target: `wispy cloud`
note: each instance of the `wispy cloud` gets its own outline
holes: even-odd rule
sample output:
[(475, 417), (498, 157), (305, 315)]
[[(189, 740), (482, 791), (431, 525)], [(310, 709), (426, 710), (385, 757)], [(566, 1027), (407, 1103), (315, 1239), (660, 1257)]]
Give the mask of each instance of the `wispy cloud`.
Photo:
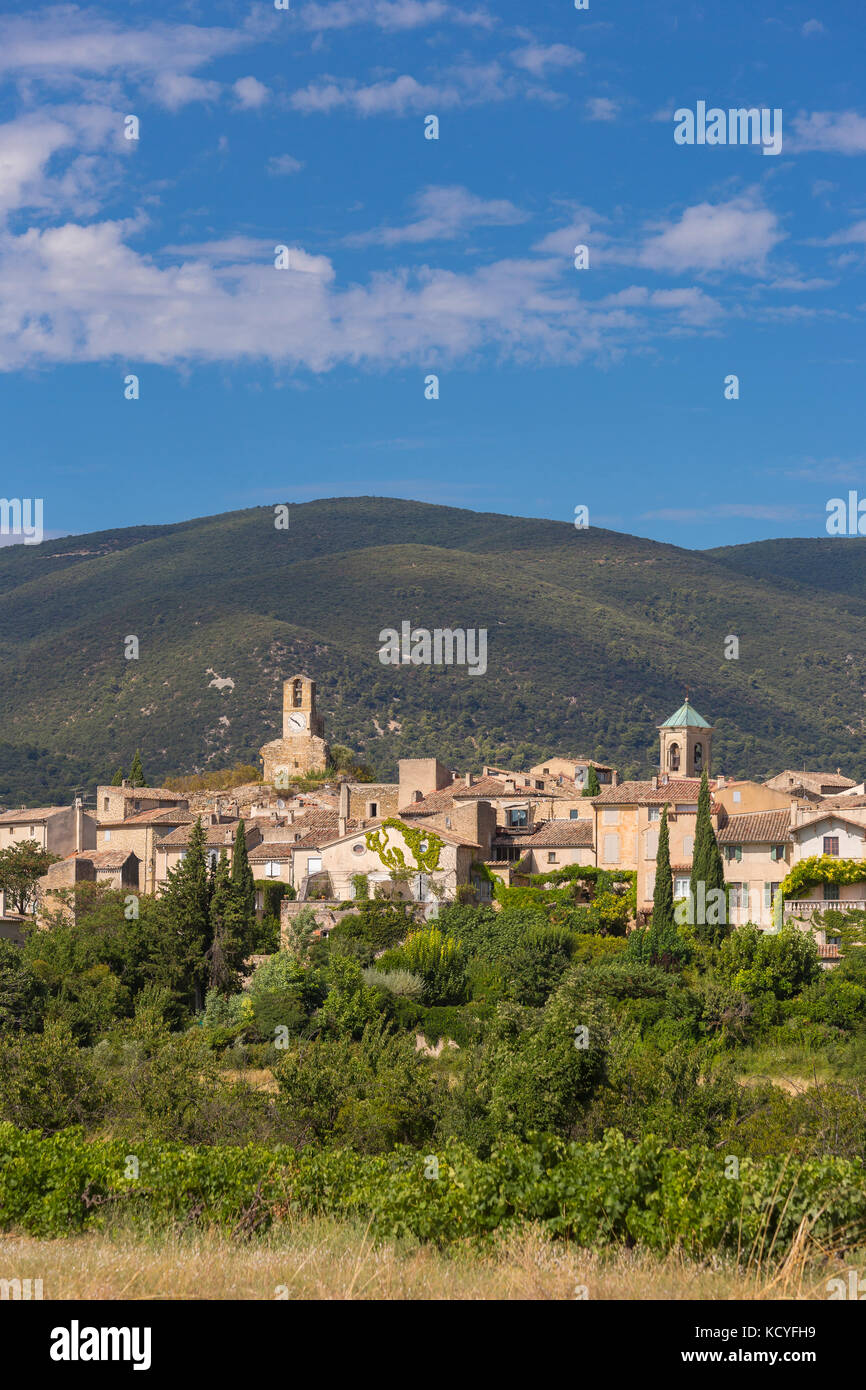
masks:
[(814, 112), (810, 114), (801, 113), (792, 120), (794, 139), (786, 142), (786, 150), (790, 152), (802, 152), (815, 151), (853, 155), (866, 153), (866, 118), (853, 110), (842, 112)]
[(454, 239), (472, 228), (480, 226), (514, 226), (525, 221), (529, 215), (507, 200), (486, 200), (459, 186), (431, 186), (416, 195), (413, 201), (415, 219), (402, 226), (385, 226), (345, 238), (347, 244), (359, 246), (370, 245), (392, 245)]

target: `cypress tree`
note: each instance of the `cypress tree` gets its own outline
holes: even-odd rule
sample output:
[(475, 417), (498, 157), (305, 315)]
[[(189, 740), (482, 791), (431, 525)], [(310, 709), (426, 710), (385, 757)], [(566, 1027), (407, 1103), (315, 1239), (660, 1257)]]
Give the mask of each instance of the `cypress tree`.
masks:
[(175, 868), (169, 871), (167, 884), (159, 900), (164, 926), (159, 943), (159, 964), (164, 983), (191, 999), (195, 1010), (203, 1007), (203, 990), (208, 971), (207, 953), (211, 937), (205, 831), (198, 816), (190, 832), (186, 855)]
[(140, 750), (136, 750), (132, 765), (130, 772), (130, 782), (135, 787), (146, 786), (146, 781), (141, 760)]
[(118, 768), (113, 777), (110, 785), (115, 786), (121, 786), (124, 779), (124, 773), (122, 768)]
[[(724, 866), (711, 820), (708, 778), (706, 768), (702, 774), (699, 794), (690, 888), (695, 915), (699, 916), (699, 906), (702, 900), (708, 906), (711, 890), (725, 890)], [(716, 945), (725, 933), (725, 920), (717, 925), (696, 921), (696, 937)], [(703, 899), (698, 888), (703, 883)], [(723, 916), (727, 919), (727, 911)]]
[(256, 892), (253, 872), (250, 865), (246, 846), (244, 822), (242, 818), (238, 823), (234, 843), (231, 870), (231, 881), (240, 892), (249, 912), (250, 920), (255, 916), (255, 896)]
[(662, 931), (667, 927), (674, 925), (674, 902), (673, 885), (669, 846), (669, 833), (667, 821), (667, 805), (663, 808), (660, 825), (656, 861), (656, 871), (653, 902), (652, 924), (654, 935)]
[(235, 993), (240, 987), (242, 969), (248, 950), (249, 920), (243, 890), (232, 881), (225, 850), (222, 849), (215, 873), (214, 889), (209, 912), (212, 938), (208, 953), (208, 983), (210, 988), (225, 994)]
[(593, 797), (600, 794), (601, 789), (595, 767), (590, 764), (587, 777), (587, 782), (582, 794), (585, 797)]

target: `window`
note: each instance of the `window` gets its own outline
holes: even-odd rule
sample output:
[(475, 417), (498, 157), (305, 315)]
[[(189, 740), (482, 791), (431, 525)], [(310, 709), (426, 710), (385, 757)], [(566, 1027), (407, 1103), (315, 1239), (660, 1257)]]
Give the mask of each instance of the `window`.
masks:
[(363, 854), (365, 851), (365, 843), (359, 842), (353, 845), (353, 854)]
[(734, 883), (729, 885), (730, 891), (730, 904), (732, 909), (739, 909), (748, 910), (748, 883)]
[(693, 855), (694, 849), (694, 836), (685, 836), (683, 840), (683, 853), (688, 856)]
[(29, 829), (29, 834), (32, 838), (33, 837), (35, 833), (35, 826), (30, 824)]
[(741, 802), (741, 794), (740, 790), (733, 790), (733, 800), (736, 804)]
[(615, 825), (619, 823), (619, 813), (618, 809), (605, 809), (602, 813), (602, 818), (603, 824), (610, 825)]
[(650, 829), (645, 832), (645, 844), (644, 857), (648, 859), (655, 859), (658, 851), (659, 831), (654, 829)]
[(300, 679), (296, 679), (293, 683), (292, 698), (294, 708), (299, 708), (302, 704), (302, 683)]
[(527, 826), (528, 818), (527, 810), (524, 808), (511, 808), (508, 812), (508, 826), (519, 828)]
[(579, 819), (579, 812), (575, 809), (570, 809), (569, 816), (570, 820), (575, 820)]
[(451, 829), (451, 817), (446, 815), (445, 820), (445, 825), (447, 829)]
[(669, 769), (672, 771), (678, 771), (680, 767), (680, 750), (678, 745), (675, 743), (670, 746), (668, 759)]
[(764, 882), (764, 906), (766, 910), (772, 908), (776, 893), (780, 885), (775, 882)]
[(536, 789), (544, 790), (544, 784), (543, 780), (536, 780), (535, 785)]
[(555, 851), (549, 851), (547, 857), (547, 863), (557, 863), (557, 856)]
[(104, 839), (107, 843), (111, 838), (111, 833), (110, 829), (104, 830)]
[(277, 861), (267, 861), (265, 867), (265, 875), (269, 878), (280, 878), (280, 863)]
[(682, 899), (687, 898), (690, 887), (690, 881), (689, 877), (683, 876), (676, 876), (674, 879), (674, 895), (675, 899)]
[(839, 884), (825, 883), (823, 886), (823, 897), (825, 902), (834, 902), (839, 901)]
[(701, 772), (703, 763), (703, 747), (701, 743), (697, 742), (694, 747), (694, 767), (695, 773)]
[(603, 857), (606, 862), (611, 863), (618, 863), (620, 855), (620, 838), (618, 834), (614, 833), (608, 833), (603, 838)]
[(825, 836), (823, 839), (823, 853), (827, 855), (839, 856), (839, 836)]
[(378, 802), (370, 802), (368, 805), (368, 812), (370, 818), (374, 818), (378, 816)]
[(659, 807), (650, 807), (648, 810), (648, 819), (650, 822), (659, 821), (660, 819), (661, 812)]
[(549, 775), (549, 768), (543, 768), (543, 771), (545, 775)]
[(103, 807), (104, 811), (108, 811), (110, 804), (110, 799), (107, 795), (103, 799)]
[(654, 896), (655, 880), (655, 872), (651, 871), (646, 873), (645, 892), (645, 899), (650, 899)]
[(784, 844), (771, 846), (770, 854), (771, 860), (779, 862), (784, 859), (785, 853), (785, 848)]
[(742, 846), (738, 845), (727, 845), (724, 850), (726, 862), (741, 862), (742, 858)]

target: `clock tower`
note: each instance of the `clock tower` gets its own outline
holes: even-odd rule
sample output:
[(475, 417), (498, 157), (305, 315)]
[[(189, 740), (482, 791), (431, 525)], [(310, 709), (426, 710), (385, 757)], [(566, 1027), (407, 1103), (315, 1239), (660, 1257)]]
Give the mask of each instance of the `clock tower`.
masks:
[(263, 780), (279, 789), (287, 787), (294, 777), (302, 776), (309, 772), (324, 771), (327, 765), (329, 750), (324, 738), (324, 722), (316, 708), (316, 683), (303, 675), (296, 675), (283, 682), (283, 708), (282, 737), (265, 744), (260, 751), (263, 762)]

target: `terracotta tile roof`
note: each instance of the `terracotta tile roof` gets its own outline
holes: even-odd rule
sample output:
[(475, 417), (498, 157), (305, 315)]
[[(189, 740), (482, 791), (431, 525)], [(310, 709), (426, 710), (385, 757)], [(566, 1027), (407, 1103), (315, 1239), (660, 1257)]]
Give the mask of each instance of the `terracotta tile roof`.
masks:
[(866, 826), (862, 819), (857, 819), (852, 816), (846, 816), (840, 809), (832, 808), (827, 810), (816, 808), (815, 812), (807, 818), (792, 827), (792, 834), (825, 821), (830, 820), (837, 820), (856, 827), (862, 831), (866, 830)]
[(717, 837), (719, 844), (733, 845), (742, 843), (775, 844), (785, 843), (791, 841), (790, 814), (785, 808), (778, 810), (740, 814), (728, 817), (727, 822), (718, 830)]
[(410, 812), (412, 816), (436, 814), (453, 809), (454, 797), (454, 789), (458, 784), (454, 783), (449, 786), (430, 793), (418, 801), (409, 803), (400, 809), (401, 816)]
[[(493, 777), (480, 777), (469, 786), (462, 782), (455, 783), (451, 789), (454, 800), (503, 798), (510, 799), (518, 798), (523, 799), (534, 796), (561, 797), (565, 794), (553, 778), (537, 779), (529, 778), (530, 786), (520, 786), (521, 777), (513, 790), (509, 787), (504, 779)], [(534, 780), (545, 780), (546, 784), (544, 789), (535, 788), (532, 784)]]
[(88, 861), (97, 869), (115, 869), (122, 868), (131, 856), (137, 858), (131, 850), (119, 850), (80, 851), (75, 854), (75, 858)]
[[(208, 847), (212, 848), (224, 846), (232, 847), (239, 821), (214, 825), (207, 825), (203, 827)], [(165, 836), (158, 842), (158, 848), (184, 848), (188, 846), (192, 825), (182, 825)], [(249, 836), (251, 832), (247, 831), (247, 840), (249, 844)]]
[(71, 808), (67, 806), (54, 806), (38, 808), (21, 808), (0, 813), (0, 823), (6, 824), (25, 823), (36, 823), (42, 821), (56, 814), (69, 811)]
[(858, 794), (822, 798), (820, 804), (820, 811), (837, 808), (842, 810), (854, 808), (866, 808), (866, 795)]
[(187, 811), (179, 808), (156, 808), (135, 813), (123, 819), (116, 819), (107, 820), (103, 818), (99, 822), (100, 826), (108, 825), (114, 827), (129, 826), (168, 825), (176, 826), (193, 823), (195, 817)]
[(528, 847), (534, 848), (577, 847), (593, 847), (593, 823), (588, 820), (551, 820), (538, 829), (529, 840), (523, 843)]
[(302, 841), (298, 842), (273, 841), (257, 846), (247, 854), (250, 863), (264, 863), (270, 861), (287, 861), (291, 859), (293, 852), (297, 849), (305, 847)]
[(612, 787), (606, 787), (596, 796), (589, 799), (593, 805), (629, 804), (633, 805), (648, 804), (654, 805), (697, 804), (700, 787), (700, 779), (673, 779), (656, 787), (651, 780), (643, 781), (628, 781)]

